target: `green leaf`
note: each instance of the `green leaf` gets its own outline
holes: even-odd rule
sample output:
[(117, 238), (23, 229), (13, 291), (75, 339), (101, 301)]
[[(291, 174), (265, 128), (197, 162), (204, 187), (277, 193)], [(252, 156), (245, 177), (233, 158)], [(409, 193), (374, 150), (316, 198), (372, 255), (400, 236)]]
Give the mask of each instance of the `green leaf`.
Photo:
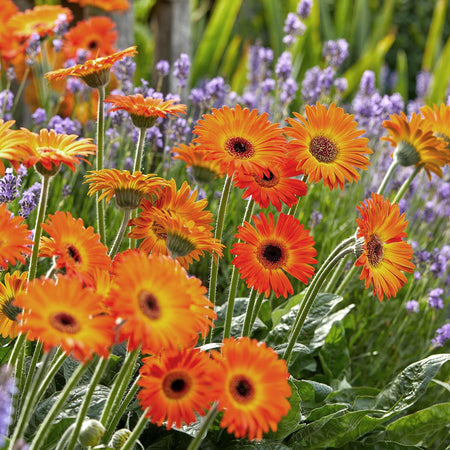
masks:
[(430, 89), (430, 93), (427, 99), (427, 103), (440, 103), (444, 98), (450, 76), (450, 64), (447, 63), (450, 59), (450, 37), (447, 41), (439, 59), (438, 60), (433, 71), (433, 75)]
[(287, 301), (287, 302), (281, 305), (275, 309), (272, 313), (272, 321), (274, 326), (278, 325), (283, 317), (291, 311), (293, 307), (298, 305), (304, 296), (305, 292), (291, 296)]
[(432, 20), (428, 34), (423, 57), (422, 66), (423, 70), (431, 71), (433, 67), (433, 64), (438, 54), (438, 48), (439, 48), (446, 16), (447, 0), (437, 0), (434, 9)]
[(394, 92), (399, 92), (405, 100), (408, 98), (408, 67), (407, 56), (404, 50), (399, 49), (397, 53), (397, 62), (396, 67), (397, 81), (394, 88)]
[(322, 404), (326, 397), (332, 392), (332, 388), (328, 385), (313, 381), (309, 380), (297, 380), (293, 379), (293, 382), (296, 386), (302, 402), (302, 411), (306, 413), (307, 410), (309, 412)]
[(354, 450), (406, 450), (423, 449), (423, 447), (419, 447), (399, 444), (399, 443), (391, 441), (386, 441), (378, 441), (372, 444), (367, 443), (355, 442), (351, 443), (351, 447), (348, 447), (349, 449)]
[(290, 447), (278, 442), (268, 441), (267, 443), (264, 439), (260, 442), (247, 442), (240, 440), (233, 442), (225, 447), (221, 447), (221, 449), (226, 450), (290, 450)]
[(336, 36), (339, 37), (348, 38), (348, 20), (350, 16), (351, 12), (351, 0), (341, 0), (336, 2), (335, 11), (334, 18), (335, 16), (335, 22)]
[[(248, 302), (248, 297), (239, 297), (235, 299), (233, 311), (233, 317), (245, 314)], [(223, 304), (216, 308), (217, 318), (215, 322), (215, 326), (222, 326), (224, 325), (227, 308), (227, 301)]]
[(336, 412), (341, 411), (348, 410), (348, 404), (341, 403), (343, 404), (330, 404), (324, 405), (311, 411), (307, 417), (305, 422), (313, 422), (318, 420), (323, 417), (327, 416)]
[(263, 0), (264, 13), (267, 24), (268, 31), (270, 40), (270, 46), (273, 50), (275, 60), (281, 53), (281, 48), (283, 35), (283, 31), (284, 13), (283, 8), (280, 8), (280, 4), (279, 0)]
[(324, 370), (330, 380), (339, 378), (340, 376), (350, 363), (350, 358), (345, 335), (345, 330), (341, 322), (334, 322), (326, 338), (323, 346), (318, 353)]

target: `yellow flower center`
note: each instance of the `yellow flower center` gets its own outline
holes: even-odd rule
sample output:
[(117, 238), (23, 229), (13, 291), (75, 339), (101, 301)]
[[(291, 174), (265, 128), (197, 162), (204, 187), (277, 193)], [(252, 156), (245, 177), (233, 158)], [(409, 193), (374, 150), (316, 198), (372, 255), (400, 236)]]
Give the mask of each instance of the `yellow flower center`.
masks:
[(316, 158), (316, 160), (322, 163), (330, 163), (334, 161), (338, 153), (338, 149), (334, 142), (328, 138), (322, 135), (318, 135), (311, 139), (309, 146), (309, 150), (312, 155)]
[(372, 235), (367, 242), (366, 246), (367, 250), (367, 258), (371, 266), (375, 266), (382, 261), (383, 257), (384, 249), (382, 240), (376, 235)]
[(227, 139), (225, 143), (225, 148), (228, 153), (232, 156), (237, 159), (248, 159), (252, 157), (255, 152), (254, 147), (251, 142), (246, 139), (242, 137), (233, 137)]
[(145, 290), (141, 290), (138, 295), (138, 303), (140, 308), (144, 315), (153, 320), (158, 319), (161, 315), (161, 310), (160, 305), (156, 297), (151, 293)]
[(81, 327), (79, 323), (75, 317), (70, 314), (66, 312), (59, 312), (54, 314), (50, 318), (50, 322), (53, 327), (57, 330), (64, 333), (75, 334), (80, 331)]

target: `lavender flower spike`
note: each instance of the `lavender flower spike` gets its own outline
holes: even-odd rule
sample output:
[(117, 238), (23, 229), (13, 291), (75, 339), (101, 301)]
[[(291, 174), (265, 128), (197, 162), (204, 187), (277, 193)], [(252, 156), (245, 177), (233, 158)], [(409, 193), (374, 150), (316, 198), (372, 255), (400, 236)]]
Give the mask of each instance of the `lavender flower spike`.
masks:
[(447, 323), (442, 327), (436, 330), (436, 334), (434, 338), (431, 342), (437, 347), (439, 347), (443, 346), (446, 341), (450, 339), (450, 323)]
[(173, 74), (178, 80), (180, 88), (185, 87), (187, 79), (189, 74), (190, 68), (191, 63), (188, 55), (183, 52), (178, 59), (174, 63), (174, 67)]
[(298, 5), (297, 8), (297, 14), (303, 19), (304, 19), (308, 18), (311, 12), (311, 10), (313, 2), (312, 0), (301, 0)]
[(12, 375), (12, 369), (8, 366), (2, 366), (0, 369), (0, 440), (0, 447), (3, 447), (5, 443), (4, 437), (8, 435), (8, 430), (11, 423), (12, 413), (12, 397), (15, 393), (16, 389)]

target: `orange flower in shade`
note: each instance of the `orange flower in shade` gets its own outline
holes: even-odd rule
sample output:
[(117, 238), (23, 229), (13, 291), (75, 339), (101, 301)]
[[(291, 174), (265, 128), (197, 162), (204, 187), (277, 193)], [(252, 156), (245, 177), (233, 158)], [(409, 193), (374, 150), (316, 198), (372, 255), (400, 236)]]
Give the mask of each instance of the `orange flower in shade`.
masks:
[(293, 139), (289, 142), (289, 148), (292, 158), (298, 162), (298, 167), (307, 175), (310, 182), (318, 183), (321, 179), (330, 190), (339, 188), (343, 189), (345, 181), (353, 182), (361, 179), (357, 169), (367, 170), (369, 163), (368, 158), (364, 155), (374, 153), (367, 147), (368, 139), (360, 137), (365, 131), (356, 129), (357, 123), (353, 120), (354, 116), (345, 113), (343, 109), (331, 104), (328, 109), (317, 102), (316, 106), (305, 105), (306, 118), (299, 114), (294, 112), (295, 119), (290, 118), (286, 120), (291, 127), (285, 127), (284, 132)]
[(53, 30), (62, 19), (61, 18), (65, 16), (65, 22), (70, 22), (73, 18), (71, 10), (58, 5), (41, 5), (25, 11), (16, 13), (9, 21), (9, 25), (13, 33), (17, 36), (23, 38), (28, 38), (34, 33), (44, 36), (53, 32)]
[(65, 57), (68, 59), (76, 58), (78, 49), (82, 49), (88, 52), (87, 57), (88, 59), (110, 55), (116, 51), (115, 47), (118, 35), (115, 29), (115, 24), (109, 17), (92, 17), (88, 19), (80, 21), (64, 35), (63, 49)]
[(157, 356), (146, 357), (142, 360), (143, 364), (140, 370), (141, 375), (137, 384), (141, 387), (138, 397), (142, 409), (149, 408), (146, 414), (150, 421), (160, 426), (165, 422), (168, 430), (174, 425), (179, 428), (184, 424), (188, 425), (197, 421), (196, 415), (203, 416), (212, 403), (217, 399), (223, 383), (217, 362), (208, 356), (209, 354), (193, 348), (175, 352), (163, 352)]
[(450, 154), (446, 148), (446, 142), (435, 136), (428, 122), (418, 114), (413, 113), (410, 121), (402, 111), (399, 115), (391, 115), (389, 120), (384, 121), (382, 125), (387, 129), (389, 135), (380, 139), (387, 141), (396, 148), (393, 155), (402, 166), (422, 166), (431, 180), (431, 171), (440, 177), (444, 176), (441, 168), (450, 162)]
[(103, 193), (99, 197), (99, 201), (106, 197), (107, 204), (115, 195), (116, 203), (119, 207), (127, 209), (134, 209), (138, 207), (144, 197), (149, 197), (157, 193), (168, 182), (162, 178), (158, 177), (154, 174), (150, 174), (144, 175), (140, 172), (135, 172), (132, 174), (126, 170), (121, 171), (116, 169), (104, 169), (100, 171), (92, 171), (85, 176), (86, 180), (85, 182), (90, 184), (88, 195), (92, 196), (103, 189)]
[(175, 104), (176, 100), (173, 99), (165, 101), (159, 98), (148, 97), (144, 97), (140, 94), (126, 96), (120, 95), (108, 95), (104, 101), (114, 106), (107, 112), (123, 110), (129, 113), (133, 123), (136, 127), (143, 128), (149, 128), (153, 126), (158, 118), (165, 118), (168, 114), (179, 116), (179, 114), (186, 114), (186, 110), (187, 106), (183, 104)]
[(4, 60), (10, 60), (17, 55), (16, 49), (20, 46), (16, 46), (20, 38), (11, 39), (13, 32), (9, 24), (10, 18), (14, 16), (18, 11), (17, 6), (10, 0), (2, 0), (1, 4), (0, 13), (0, 57)]
[(95, 269), (108, 271), (111, 261), (107, 253), (108, 248), (100, 242), (100, 235), (94, 232), (92, 227), (85, 228), (82, 218), (75, 219), (69, 212), (57, 211), (54, 215), (50, 215), (46, 223), (41, 224), (42, 229), (51, 237), (42, 237), (40, 243), (40, 257), (56, 257), (56, 268), (65, 270), (67, 274), (77, 276), (84, 282), (91, 285), (93, 280), (92, 276)]
[(92, 142), (91, 138), (80, 139), (75, 135), (58, 134), (53, 130), (41, 129), (39, 134), (34, 133), (26, 129), (22, 128), (26, 140), (26, 144), (22, 146), (33, 155), (23, 160), (23, 164), (29, 168), (38, 163), (38, 168), (42, 168), (46, 171), (53, 172), (59, 170), (60, 164), (66, 164), (73, 172), (75, 169), (75, 165), (79, 164), (81, 160), (86, 161), (83, 157), (96, 153), (97, 147)]
[(27, 226), (23, 221), (23, 218), (18, 216), (15, 218), (4, 203), (0, 205), (0, 268), (7, 269), (8, 265), (8, 262), (13, 265), (18, 261), (25, 265), (25, 256), (30, 255), (33, 242), (30, 238), (31, 233)]
[(285, 360), (279, 360), (275, 351), (264, 343), (244, 337), (239, 339), (224, 339), (221, 354), (215, 353), (216, 358), (222, 363), (225, 376), (225, 382), (219, 398), (219, 409), (224, 411), (220, 426), (240, 439), (247, 436), (249, 440), (256, 439), (261, 440), (263, 434), (271, 430), (276, 431), (281, 418), (286, 415), (291, 407), (287, 399), (292, 394), (288, 381), (289, 374)]
[(77, 278), (66, 276), (60, 276), (57, 280), (41, 278), (29, 282), (27, 292), (22, 292), (17, 295), (14, 303), (25, 311), (17, 317), (19, 322), (18, 332), (28, 333), (27, 338), (31, 340), (40, 339), (46, 352), (60, 345), (64, 352), (78, 360), (86, 363), (95, 353), (103, 357), (108, 357), (110, 347), (114, 342), (114, 319), (106, 314), (101, 306), (101, 296), (97, 294), (90, 288), (84, 288), (81, 281)]
[(247, 198), (251, 197), (261, 208), (268, 208), (270, 203), (280, 212), (282, 207), (281, 201), (289, 207), (291, 207), (297, 203), (299, 197), (306, 195), (307, 189), (306, 183), (293, 177), (300, 175), (302, 171), (296, 169), (296, 164), (292, 159), (285, 158), (282, 162), (274, 165), (264, 174), (239, 172), (235, 174), (234, 179), (235, 186), (241, 189), (246, 189), (242, 198)]
[(87, 6), (91, 6), (108, 11), (123, 11), (129, 9), (129, 4), (127, 0), (68, 0), (72, 3), (76, 3), (83, 7)]
[(13, 304), (16, 295), (25, 289), (27, 284), (27, 272), (22, 273), (15, 271), (12, 275), (8, 273), (5, 274), (4, 281), (2, 284), (0, 281), (0, 336), (14, 338), (17, 336), (17, 324), (16, 315), (22, 311)]
[(441, 106), (433, 105), (433, 110), (431, 107), (427, 106), (422, 107), (420, 110), (425, 119), (425, 123), (433, 130), (435, 136), (442, 139), (446, 142), (447, 152), (450, 148), (450, 105), (446, 105), (445, 103), (441, 103)]
[(286, 298), (288, 293), (293, 294), (293, 287), (284, 272), (288, 273), (306, 284), (314, 273), (314, 269), (310, 264), (318, 263), (314, 257), (317, 251), (313, 248), (314, 242), (309, 233), (297, 219), (289, 215), (281, 213), (275, 225), (273, 214), (269, 212), (268, 219), (262, 212), (258, 216), (253, 216), (255, 227), (251, 226), (248, 222), (244, 222), (244, 226), (239, 226), (235, 238), (243, 241), (234, 244), (229, 253), (236, 255), (232, 262), (238, 269), (241, 276), (245, 279), (248, 287), (252, 287), (259, 292), (269, 296), (272, 289), (278, 298), (281, 294)]
[(22, 147), (26, 143), (26, 139), (22, 132), (18, 130), (10, 130), (11, 126), (14, 125), (15, 121), (9, 121), (5, 122), (0, 119), (0, 176), (3, 176), (5, 172), (5, 167), (1, 159), (2, 158), (8, 160), (11, 164), (17, 170), (22, 159), (28, 156), (31, 153)]
[(278, 124), (273, 124), (268, 121), (268, 115), (264, 113), (259, 115), (257, 110), (242, 109), (240, 105), (232, 109), (225, 106), (220, 109), (212, 108), (212, 114), (206, 114), (198, 121), (198, 125), (194, 128), (193, 133), (199, 136), (192, 141), (199, 144), (199, 149), (206, 151), (207, 159), (220, 161), (220, 170), (230, 176), (236, 171), (255, 172), (263, 172), (282, 159), (285, 154), (286, 141), (283, 135), (283, 130), (278, 128)]
[(60, 69), (46, 73), (45, 76), (48, 80), (62, 80), (69, 76), (73, 76), (81, 78), (89, 87), (96, 88), (105, 86), (109, 83), (110, 77), (110, 70), (114, 63), (127, 57), (132, 57), (137, 53), (135, 45), (124, 50), (105, 56), (97, 58), (93, 60), (88, 60), (83, 64), (79, 64), (69, 68)]
[(377, 295), (381, 302), (384, 294), (387, 298), (395, 296), (400, 288), (408, 281), (402, 272), (413, 272), (415, 267), (412, 262), (413, 254), (412, 247), (406, 242), (401, 239), (407, 235), (404, 231), (408, 223), (405, 219), (405, 214), (400, 215), (398, 204), (392, 204), (381, 195), (372, 193), (372, 198), (362, 202), (357, 208), (362, 217), (356, 220), (358, 227), (358, 238), (364, 238), (363, 251), (355, 263), (355, 266), (362, 266), (362, 272), (360, 278), (365, 280), (366, 290), (372, 282), (373, 295)]
[(144, 352), (156, 354), (163, 350), (176, 350), (190, 346), (198, 333), (206, 334), (216, 315), (212, 309), (212, 305), (205, 296), (206, 290), (199, 279), (189, 276), (183, 267), (171, 258), (158, 255), (148, 256), (141, 252), (133, 251), (122, 256), (114, 263), (114, 285), (110, 293), (109, 300), (112, 312), (120, 323), (119, 328), (119, 340), (128, 340), (128, 349), (134, 349), (141, 345)]

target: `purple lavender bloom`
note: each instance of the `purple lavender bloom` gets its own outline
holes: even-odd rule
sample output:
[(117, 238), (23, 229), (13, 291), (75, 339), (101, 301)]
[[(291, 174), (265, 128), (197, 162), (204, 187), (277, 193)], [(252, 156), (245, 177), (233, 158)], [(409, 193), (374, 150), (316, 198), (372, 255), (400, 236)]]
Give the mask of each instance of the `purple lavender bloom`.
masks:
[(37, 205), (39, 198), (41, 190), (41, 183), (35, 182), (30, 188), (23, 193), (22, 197), (19, 201), (20, 208), (19, 215), (27, 219), (31, 213)]
[(31, 117), (36, 125), (42, 125), (47, 121), (47, 117), (45, 109), (41, 108), (37, 108)]
[(134, 162), (132, 158), (131, 157), (127, 157), (125, 160), (124, 165), (124, 170), (132, 171), (134, 164)]
[(15, 71), (13, 66), (10, 66), (6, 71), (6, 78), (7, 82), (11, 82), (10, 83), (16, 79), (16, 76)]
[(267, 66), (271, 64), (273, 60), (274, 57), (272, 49), (268, 48), (260, 47), (258, 50), (258, 54), (260, 59), (263, 64)]
[(178, 117), (172, 122), (171, 131), (169, 137), (172, 141), (174, 145), (177, 144), (182, 143), (186, 140), (186, 136), (190, 135), (191, 130), (186, 119), (182, 117)]
[(289, 35), (284, 35), (282, 41), (288, 49), (290, 47), (295, 43), (296, 38), (295, 36)]
[(156, 70), (159, 77), (165, 77), (169, 74), (170, 70), (170, 65), (168, 61), (164, 60), (160, 60), (156, 65)]
[(428, 293), (428, 297), (427, 301), (430, 307), (434, 309), (442, 309), (444, 306), (443, 299), (442, 301), (441, 297), (443, 294), (443, 290), (444, 289), (438, 288), (432, 290)]
[(161, 148), (163, 145), (163, 135), (160, 130), (158, 126), (153, 126), (147, 130), (146, 137), (146, 139), (150, 144), (153, 147)]
[(131, 81), (134, 76), (136, 68), (136, 64), (131, 57), (127, 57), (122, 60), (118, 61), (113, 65), (112, 70), (115, 75), (119, 81), (123, 83), (127, 81)]
[(8, 430), (12, 420), (13, 407), (12, 398), (16, 391), (13, 375), (12, 367), (5, 365), (0, 368), (0, 399), (1, 397), (0, 406), (0, 447), (4, 447), (5, 442), (4, 436), (8, 436)]
[(33, 33), (29, 38), (27, 44), (26, 53), (27, 57), (26, 60), (26, 64), (30, 66), (34, 65), (36, 57), (40, 53), (41, 49), (41, 38), (39, 34), (37, 33)]
[(335, 74), (335, 70), (331, 67), (326, 67), (321, 73), (319, 77), (319, 82), (321, 87), (321, 91), (327, 93), (329, 93), (330, 90), (333, 85), (334, 78)]
[(405, 307), (408, 313), (408, 314), (417, 313), (419, 312), (419, 303), (415, 300), (409, 300), (411, 301), (407, 301)]
[(299, 17), (294, 13), (290, 12), (287, 16), (285, 22), (283, 30), (285, 34), (283, 41), (287, 47), (291, 46), (295, 41), (296, 37), (305, 33), (306, 27)]
[(290, 52), (284, 51), (280, 56), (277, 62), (275, 69), (275, 73), (278, 80), (284, 82), (289, 78), (292, 72), (292, 56)]
[(331, 67), (338, 69), (343, 63), (345, 59), (350, 55), (348, 50), (349, 46), (348, 42), (344, 39), (339, 39), (335, 41), (332, 40), (326, 41), (323, 47), (322, 54), (323, 58), (328, 61)]
[(62, 188), (62, 194), (63, 198), (66, 198), (71, 195), (72, 191), (72, 186), (68, 184), (64, 184)]
[(183, 52), (178, 59), (174, 63), (174, 67), (173, 74), (178, 80), (180, 88), (185, 87), (187, 79), (189, 74), (190, 68), (191, 63), (188, 55)]
[(56, 21), (56, 25), (53, 30), (54, 34), (58, 37), (63, 37), (63, 35), (67, 33), (69, 26), (66, 14), (59, 14)]
[(432, 76), (428, 71), (421, 71), (417, 74), (416, 81), (416, 91), (417, 97), (422, 99), (426, 97), (431, 82)]
[(210, 98), (221, 100), (225, 97), (226, 91), (226, 87), (224, 79), (221, 77), (215, 77), (207, 83), (205, 89)]
[(256, 108), (257, 102), (256, 96), (254, 92), (247, 91), (245, 92), (244, 92), (241, 99), (244, 106), (249, 107), (247, 108), (252, 109)]
[(390, 110), (388, 114), (386, 116), (387, 119), (389, 115), (396, 114), (400, 114), (400, 112), (404, 110), (404, 102), (402, 97), (400, 93), (394, 93), (389, 97), (390, 105)]
[(339, 77), (341, 78), (336, 78), (333, 83), (336, 90), (339, 94), (341, 94), (346, 91), (348, 87), (348, 83), (346, 79), (347, 78)]
[(84, 83), (80, 78), (76, 77), (68, 77), (67, 79), (66, 86), (68, 91), (74, 94), (79, 93), (86, 91), (88, 87)]
[(56, 115), (49, 120), (48, 126), (50, 129), (54, 129), (56, 133), (65, 134), (72, 134), (81, 135), (81, 124), (76, 120), (72, 120), (67, 117), (63, 119), (58, 115)]
[(266, 78), (261, 84), (261, 90), (263, 94), (269, 94), (269, 93), (274, 91), (276, 84), (275, 80), (271, 78)]
[(319, 212), (321, 211), (314, 210), (311, 214), (309, 222), (309, 227), (312, 228), (316, 227), (321, 221), (323, 217), (323, 215)]
[(4, 176), (0, 180), (0, 203), (8, 203), (12, 201), (19, 196), (18, 191), (21, 183), (21, 179), (13, 174), (13, 169), (7, 168)]
[(411, 117), (413, 113), (419, 114), (420, 112), (420, 108), (425, 105), (424, 104), (423, 100), (419, 99), (416, 99), (408, 101), (407, 106), (407, 116), (410, 117)]
[(293, 78), (289, 78), (282, 84), (280, 98), (282, 104), (286, 104), (289, 103), (294, 100), (296, 93), (298, 89), (298, 86), (296, 82)]
[(53, 47), (55, 51), (56, 52), (60, 52), (62, 49), (63, 43), (62, 39), (54, 39), (52, 43)]
[(86, 50), (79, 48), (76, 52), (76, 64), (84, 64), (86, 61), (88, 57), (88, 53)]
[(398, 203), (399, 209), (401, 214), (405, 213), (408, 209), (408, 201), (406, 199), (402, 198)]
[(375, 75), (373, 71), (367, 70), (362, 74), (361, 81), (360, 80), (359, 90), (360, 94), (367, 96), (368, 96), (372, 95), (375, 91)]
[(442, 327), (436, 330), (436, 334), (434, 338), (432, 339), (431, 343), (437, 347), (442, 347), (447, 340), (450, 340), (450, 323), (447, 323)]
[(234, 91), (230, 91), (228, 94), (228, 98), (226, 103), (230, 106), (233, 107), (237, 104), (239, 103), (239, 98), (238, 94)]
[(2, 109), (5, 111), (11, 111), (14, 101), (14, 94), (8, 89), (7, 89), (0, 92), (0, 109)]
[(197, 105), (200, 109), (205, 108), (208, 103), (209, 99), (209, 97), (205, 91), (204, 89), (197, 87), (192, 89), (190, 93), (189, 98), (193, 105)]
[(311, 10), (313, 2), (312, 0), (302, 0), (298, 3), (297, 10), (297, 14), (303, 19), (304, 19), (308, 18), (311, 12)]
[(306, 71), (304, 78), (302, 82), (302, 88), (301, 92), (303, 100), (307, 104), (314, 104), (318, 101), (321, 94), (321, 90), (320, 77), (322, 73), (321, 69), (317, 66), (314, 67)]

